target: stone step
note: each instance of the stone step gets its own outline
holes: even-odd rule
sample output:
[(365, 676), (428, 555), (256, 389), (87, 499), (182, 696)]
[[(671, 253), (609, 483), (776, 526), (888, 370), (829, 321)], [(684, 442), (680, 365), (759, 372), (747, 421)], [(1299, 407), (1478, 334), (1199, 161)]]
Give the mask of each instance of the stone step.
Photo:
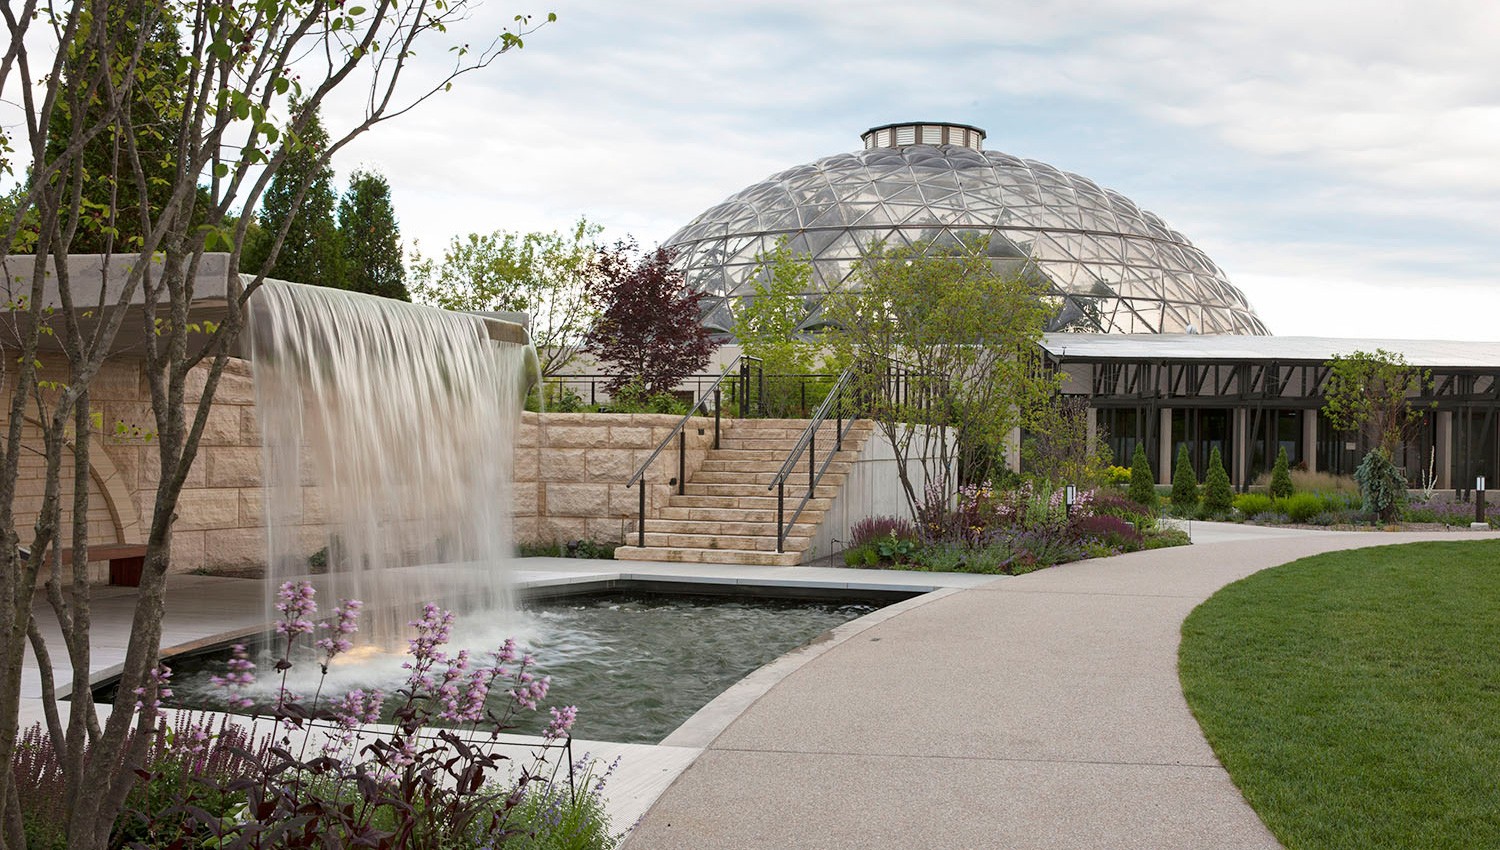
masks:
[[(648, 519), (648, 529), (653, 522), (674, 521), (741, 523), (763, 524), (768, 529), (777, 521), (774, 499), (769, 508), (726, 508), (722, 507), (708, 508), (668, 506), (661, 509), (659, 519)], [(827, 508), (813, 509), (811, 505), (824, 503), (828, 500), (812, 500), (798, 519), (800, 524), (820, 522)], [(785, 516), (789, 517), (796, 509), (798, 502), (788, 499), (785, 509)]]
[[(775, 533), (776, 524), (773, 511), (772, 516), (759, 520), (729, 520), (717, 518), (654, 518), (647, 521), (647, 533), (718, 535), (735, 536), (767, 536)], [(816, 522), (808, 522), (808, 512), (804, 511), (797, 524), (789, 530), (789, 535), (797, 537), (809, 537), (816, 532)], [(704, 509), (686, 509), (690, 511)]]
[[(735, 471), (701, 470), (690, 477), (687, 485), (700, 484), (726, 484), (765, 487), (771, 485), (780, 467), (776, 469), (755, 471)], [(844, 461), (830, 464), (819, 485), (840, 484), (853, 465)], [(808, 472), (805, 465), (798, 465), (791, 470), (785, 480), (789, 488), (794, 486), (805, 488), (808, 481)]]
[(783, 462), (787, 453), (763, 449), (752, 449), (720, 448), (710, 450), (707, 460), (767, 461)]
[(802, 556), (800, 552), (777, 553), (773, 551), (745, 550), (620, 546), (615, 551), (616, 560), (657, 561), (680, 563), (708, 563), (777, 566), (794, 566), (799, 564)]
[[(710, 453), (701, 463), (692, 480), (699, 480), (697, 476), (703, 472), (728, 472), (773, 473), (779, 471), (786, 461), (787, 454), (766, 458), (752, 458), (748, 459), (731, 456), (727, 457), (720, 451)], [(847, 471), (857, 457), (856, 453), (850, 451), (836, 452), (830, 471), (838, 467), (842, 471)], [(806, 469), (807, 455), (804, 451), (794, 468)], [(816, 456), (816, 462), (819, 466), (828, 458), (827, 453), (820, 450)]]
[[(671, 495), (665, 510), (676, 508), (695, 508), (719, 510), (730, 509), (755, 510), (769, 510), (774, 518), (777, 500), (775, 493), (761, 488), (751, 492), (763, 495), (713, 495), (699, 494)], [(814, 498), (809, 501), (805, 511), (827, 511), (831, 506), (832, 498)], [(786, 495), (786, 510), (793, 510), (802, 498), (802, 491), (788, 491)]]
[[(772, 534), (756, 535), (677, 534), (653, 531), (649, 520), (645, 537), (647, 548), (722, 550), (775, 551), (777, 538)], [(785, 542), (785, 550), (799, 552), (805, 550), (810, 543), (810, 537), (789, 537)]]
[[(774, 502), (776, 493), (768, 488), (766, 482), (757, 483), (753, 482), (730, 483), (722, 482), (698, 482), (690, 480), (685, 486), (683, 495), (758, 497), (763, 494)], [(842, 476), (826, 476), (814, 492), (814, 498), (830, 500), (836, 496), (841, 488)], [(785, 495), (790, 500), (794, 495), (799, 501), (806, 492), (806, 481), (796, 482), (788, 480)]]

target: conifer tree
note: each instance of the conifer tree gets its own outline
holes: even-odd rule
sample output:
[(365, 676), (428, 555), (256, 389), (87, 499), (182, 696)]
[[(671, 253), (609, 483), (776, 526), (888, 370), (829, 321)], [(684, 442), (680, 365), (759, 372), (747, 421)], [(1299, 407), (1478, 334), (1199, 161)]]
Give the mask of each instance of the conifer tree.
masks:
[(1148, 508), (1155, 510), (1159, 505), (1159, 497), (1155, 487), (1155, 477), (1148, 460), (1143, 443), (1137, 442), (1134, 450), (1128, 494), (1130, 499)]
[(1271, 498), (1282, 498), (1292, 495), (1295, 489), (1289, 473), (1289, 461), (1285, 447), (1281, 447), (1273, 468), (1269, 487)]
[(1202, 509), (1206, 517), (1217, 517), (1228, 513), (1232, 507), (1234, 494), (1229, 477), (1224, 467), (1219, 449), (1216, 445), (1211, 451), (1205, 478)]
[(1197, 474), (1192, 464), (1187, 445), (1183, 443), (1178, 453), (1172, 479), (1171, 503), (1174, 511), (1183, 516), (1190, 516), (1196, 512), (1199, 500)]
[[(260, 235), (256, 241), (246, 245), (242, 265), (249, 272), (260, 272), (275, 236), (285, 227), (286, 235), (274, 264), (266, 272), (268, 277), (294, 282), (346, 289), (343, 247), (334, 216), (337, 197), (333, 187), (333, 171), (323, 158), (329, 140), (320, 116), (316, 114), (299, 138), (288, 139), (289, 153), (267, 189), (259, 213)], [(306, 191), (296, 215), (288, 218), (298, 194)]]
[(346, 289), (406, 301), (411, 301), (406, 285), (406, 273), (400, 240), (400, 231), (393, 207), (388, 180), (376, 172), (357, 170), (351, 177), (348, 189), (340, 201), (338, 216), (338, 227), (342, 244)]

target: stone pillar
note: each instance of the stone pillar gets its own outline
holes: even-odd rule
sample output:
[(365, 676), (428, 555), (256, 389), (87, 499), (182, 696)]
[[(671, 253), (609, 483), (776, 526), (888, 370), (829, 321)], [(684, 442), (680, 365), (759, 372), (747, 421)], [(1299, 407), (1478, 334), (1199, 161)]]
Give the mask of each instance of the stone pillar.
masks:
[(1316, 409), (1304, 411), (1303, 417), (1302, 442), (1303, 440), (1302, 457), (1308, 471), (1313, 472), (1317, 471), (1317, 443), (1318, 413)]
[(1172, 468), (1175, 458), (1172, 449), (1172, 418), (1173, 410), (1169, 407), (1162, 407), (1160, 411), (1159, 442), (1159, 454), (1160, 460), (1157, 471), (1158, 484), (1165, 485), (1170, 485)]
[(1453, 471), (1454, 449), (1453, 443), (1454, 425), (1454, 415), (1452, 411), (1439, 411), (1437, 415), (1436, 460), (1439, 472), (1438, 477), (1438, 488), (1443, 489), (1451, 489), (1455, 487)]
[(1249, 424), (1249, 412), (1246, 408), (1238, 407), (1232, 409), (1233, 447), (1231, 457), (1231, 483), (1237, 487), (1242, 487), (1250, 483), (1249, 478), (1250, 445), (1248, 432)]

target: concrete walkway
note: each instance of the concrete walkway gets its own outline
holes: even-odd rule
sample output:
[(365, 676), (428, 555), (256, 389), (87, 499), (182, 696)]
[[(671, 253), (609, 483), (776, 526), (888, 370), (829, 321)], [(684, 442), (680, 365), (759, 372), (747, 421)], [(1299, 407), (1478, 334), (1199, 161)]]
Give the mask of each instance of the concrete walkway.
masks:
[(1193, 608), (1225, 584), (1267, 567), (1326, 551), (1426, 540), (1482, 539), (1493, 533), (1345, 533), (1194, 524), (1196, 545), (1081, 562), (954, 592), (905, 609), (825, 650), (787, 675), (739, 714), (650, 809), (627, 843), (627, 850), (654, 848), (1117, 848), (1278, 848), (1278, 844), (1241, 797), (1210, 750), (1180, 693), (1176, 661), (1181, 622)]

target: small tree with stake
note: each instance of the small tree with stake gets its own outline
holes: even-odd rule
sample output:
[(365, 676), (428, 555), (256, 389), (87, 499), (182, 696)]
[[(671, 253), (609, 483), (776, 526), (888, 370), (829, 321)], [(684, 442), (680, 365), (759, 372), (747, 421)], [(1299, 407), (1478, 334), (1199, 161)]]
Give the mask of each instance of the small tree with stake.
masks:
[(717, 345), (701, 322), (700, 294), (687, 290), (682, 274), (671, 266), (675, 253), (661, 246), (636, 260), (634, 244), (624, 243), (600, 252), (598, 274), (590, 283), (589, 298), (599, 311), (599, 319), (586, 336), (585, 349), (603, 363), (613, 364), (618, 371), (607, 387), (612, 394), (634, 385), (644, 397), (671, 391), (683, 378), (705, 367)]

